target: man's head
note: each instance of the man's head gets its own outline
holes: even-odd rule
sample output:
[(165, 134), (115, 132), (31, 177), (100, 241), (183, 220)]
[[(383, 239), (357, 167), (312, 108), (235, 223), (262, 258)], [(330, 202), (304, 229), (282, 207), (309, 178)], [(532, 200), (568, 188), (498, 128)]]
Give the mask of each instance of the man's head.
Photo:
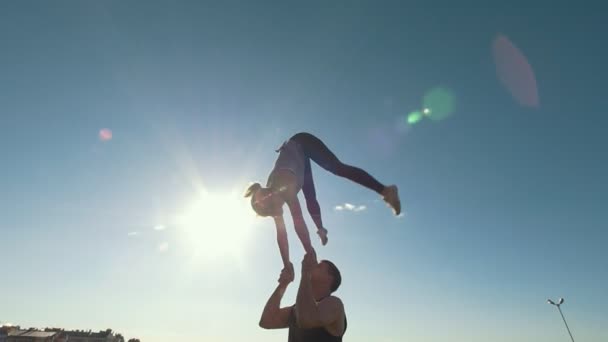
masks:
[(314, 292), (324, 296), (326, 296), (336, 291), (339, 287), (342, 281), (340, 272), (336, 266), (330, 261), (326, 260), (322, 260), (313, 270), (311, 274), (311, 283)]

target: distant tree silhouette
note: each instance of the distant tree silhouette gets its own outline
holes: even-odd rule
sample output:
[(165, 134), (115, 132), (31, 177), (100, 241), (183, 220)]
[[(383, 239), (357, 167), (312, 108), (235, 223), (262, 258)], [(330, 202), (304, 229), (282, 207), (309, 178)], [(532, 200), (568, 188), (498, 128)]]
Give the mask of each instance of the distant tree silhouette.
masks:
[(116, 342), (125, 342), (124, 337), (120, 334), (116, 334), (115, 336)]
[(133, 339), (129, 339), (128, 342), (140, 342), (140, 340), (139, 339), (131, 338)]

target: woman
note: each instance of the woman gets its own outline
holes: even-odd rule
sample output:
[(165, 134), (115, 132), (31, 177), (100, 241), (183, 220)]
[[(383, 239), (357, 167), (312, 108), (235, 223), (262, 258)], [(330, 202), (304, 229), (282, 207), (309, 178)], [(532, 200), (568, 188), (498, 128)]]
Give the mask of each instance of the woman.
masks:
[(289, 260), (289, 249), (282, 208), (284, 203), (288, 205), (293, 219), (296, 232), (306, 252), (316, 255), (311, 243), (309, 233), (304, 220), (297, 195), (301, 189), (305, 198), (308, 210), (317, 228), (317, 232), (324, 246), (327, 242), (327, 230), (323, 226), (319, 204), (317, 200), (311, 169), (311, 160), (326, 170), (334, 174), (348, 179), (380, 194), (388, 205), (392, 208), (395, 215), (399, 215), (401, 211), (398, 189), (395, 185), (385, 186), (365, 171), (359, 168), (342, 163), (328, 148), (320, 139), (309, 133), (298, 133), (285, 142), (277, 151), (279, 155), (264, 187), (257, 183), (252, 184), (246, 191), (245, 197), (251, 197), (251, 204), (253, 209), (258, 215), (263, 217), (272, 216), (275, 221), (277, 232), (277, 239), (284, 266), (293, 279), (293, 266)]

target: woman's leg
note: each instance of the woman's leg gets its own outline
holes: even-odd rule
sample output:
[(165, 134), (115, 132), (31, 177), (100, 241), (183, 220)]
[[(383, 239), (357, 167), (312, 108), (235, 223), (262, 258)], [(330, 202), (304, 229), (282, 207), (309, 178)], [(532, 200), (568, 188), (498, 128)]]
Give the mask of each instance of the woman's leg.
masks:
[(401, 211), (401, 206), (397, 187), (395, 185), (385, 186), (364, 170), (353, 166), (342, 163), (329, 149), (322, 141), (313, 135), (308, 133), (298, 133), (291, 138), (299, 143), (302, 147), (305, 155), (317, 163), (321, 167), (334, 174), (350, 180), (376, 192), (381, 195), (386, 203), (393, 208), (395, 215), (399, 215)]
[(296, 140), (302, 147), (307, 157), (311, 159), (320, 166), (326, 170), (338, 176), (348, 179), (380, 194), (384, 191), (385, 186), (368, 173), (360, 168), (342, 163), (335, 155), (322, 141), (313, 135), (308, 133), (298, 133), (290, 139)]
[(306, 157), (305, 166), (305, 170), (304, 183), (302, 187), (302, 191), (305, 198), (308, 211), (317, 227), (317, 232), (324, 246), (327, 242), (327, 231), (323, 226), (320, 207), (316, 197), (316, 192), (311, 168), (310, 159)]

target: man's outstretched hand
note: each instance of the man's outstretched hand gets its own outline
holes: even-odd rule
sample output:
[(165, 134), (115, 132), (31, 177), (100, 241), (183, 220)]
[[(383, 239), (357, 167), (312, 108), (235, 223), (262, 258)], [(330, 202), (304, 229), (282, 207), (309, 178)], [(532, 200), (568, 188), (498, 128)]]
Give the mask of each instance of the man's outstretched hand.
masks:
[(289, 283), (293, 282), (295, 278), (295, 274), (293, 266), (293, 264), (289, 262), (289, 266), (284, 268), (281, 272), (278, 280), (279, 284), (286, 287)]

